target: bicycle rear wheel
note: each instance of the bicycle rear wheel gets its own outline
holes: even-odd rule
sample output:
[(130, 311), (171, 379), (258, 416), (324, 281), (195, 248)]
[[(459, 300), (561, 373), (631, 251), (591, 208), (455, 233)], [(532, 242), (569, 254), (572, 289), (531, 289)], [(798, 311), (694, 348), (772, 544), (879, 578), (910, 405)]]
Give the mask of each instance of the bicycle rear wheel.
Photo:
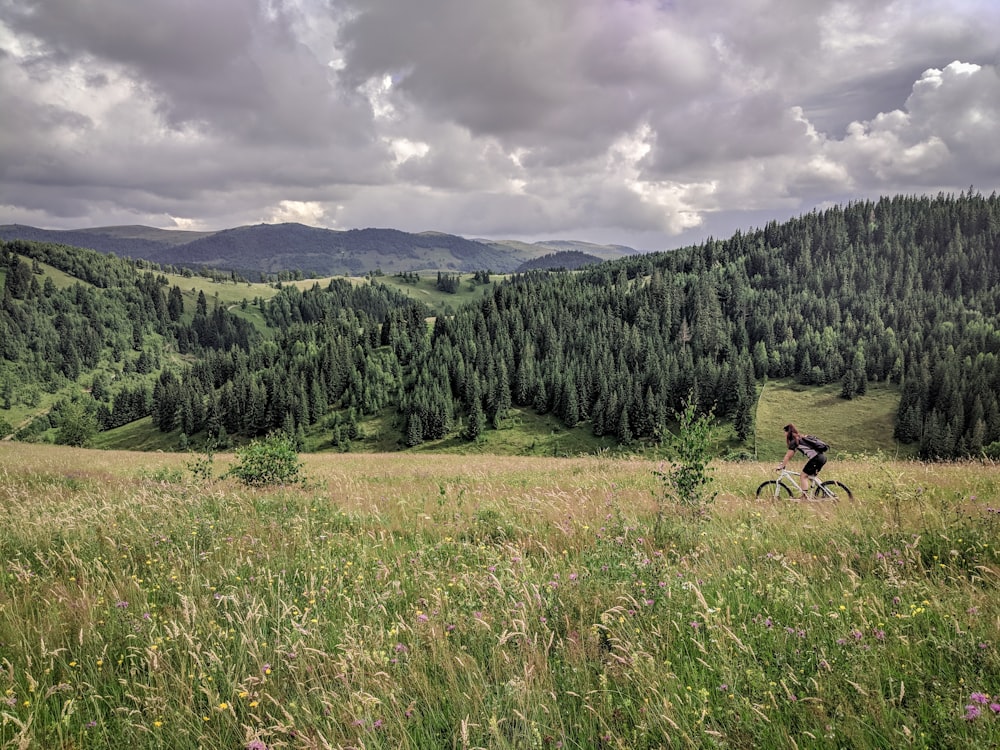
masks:
[(777, 499), (780, 497), (791, 498), (792, 492), (790, 488), (782, 482), (775, 480), (770, 480), (762, 483), (756, 490), (756, 498), (761, 499)]
[(848, 487), (839, 481), (831, 480), (819, 484), (814, 491), (814, 497), (819, 500), (835, 501), (840, 499), (849, 500), (853, 500), (853, 495)]

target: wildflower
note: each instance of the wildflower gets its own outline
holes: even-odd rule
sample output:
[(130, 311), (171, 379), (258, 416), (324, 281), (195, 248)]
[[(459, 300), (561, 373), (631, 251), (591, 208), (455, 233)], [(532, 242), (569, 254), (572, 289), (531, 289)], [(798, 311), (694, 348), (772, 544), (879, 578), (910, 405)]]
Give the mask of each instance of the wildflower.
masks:
[(698, 631), (700, 627), (700, 623), (698, 621), (694, 620), (689, 623), (692, 628), (696, 631)]
[(116, 608), (122, 609), (126, 609), (130, 606), (129, 605), (128, 601), (123, 600), (120, 600), (115, 603)]
[(993, 702), (989, 704), (989, 709), (995, 714), (1000, 715), (1000, 702)]
[(263, 741), (259, 740), (252, 740), (246, 745), (246, 750), (267, 750), (267, 747)]
[(981, 710), (978, 705), (974, 704), (970, 704), (965, 707), (966, 712), (963, 718), (967, 721), (973, 721), (979, 718), (981, 714)]
[(228, 703), (224, 702), (223, 702), (218, 705), (218, 710), (222, 711), (226, 711), (229, 707)]
[(262, 666), (261, 670), (262, 674), (266, 675), (270, 675), (272, 670), (271, 667), (270, 663), (266, 663)]
[(979, 692), (970, 694), (970, 701), (982, 705), (986, 705), (989, 701), (989, 696)]

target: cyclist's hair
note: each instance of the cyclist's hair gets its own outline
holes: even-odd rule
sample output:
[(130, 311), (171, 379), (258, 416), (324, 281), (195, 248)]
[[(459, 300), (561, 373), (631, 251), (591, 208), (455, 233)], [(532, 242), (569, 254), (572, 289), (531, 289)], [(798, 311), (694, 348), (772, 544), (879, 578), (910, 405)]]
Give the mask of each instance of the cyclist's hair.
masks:
[(783, 427), (786, 435), (786, 442), (791, 442), (792, 438), (797, 441), (800, 437), (800, 433), (794, 424), (790, 423)]

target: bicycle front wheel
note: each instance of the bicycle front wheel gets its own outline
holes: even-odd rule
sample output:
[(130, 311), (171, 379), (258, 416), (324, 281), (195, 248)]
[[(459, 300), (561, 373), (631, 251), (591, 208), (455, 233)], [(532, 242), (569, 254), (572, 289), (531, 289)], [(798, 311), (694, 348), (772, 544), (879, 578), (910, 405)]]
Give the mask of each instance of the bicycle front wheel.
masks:
[(776, 480), (770, 480), (762, 483), (756, 490), (756, 499), (777, 499), (780, 497), (791, 498), (792, 492), (788, 486), (781, 482)]
[(835, 501), (840, 499), (849, 500), (853, 500), (853, 495), (848, 487), (839, 481), (831, 480), (819, 484), (814, 491), (814, 497), (819, 500), (824, 500)]

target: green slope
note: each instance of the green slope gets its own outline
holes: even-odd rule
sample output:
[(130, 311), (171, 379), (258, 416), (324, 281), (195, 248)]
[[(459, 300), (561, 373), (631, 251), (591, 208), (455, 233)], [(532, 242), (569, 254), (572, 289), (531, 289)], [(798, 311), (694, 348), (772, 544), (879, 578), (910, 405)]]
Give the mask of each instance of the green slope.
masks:
[(802, 432), (817, 434), (830, 444), (832, 458), (849, 454), (872, 454), (881, 452), (900, 458), (913, 457), (916, 453), (916, 446), (904, 446), (893, 438), (894, 419), (899, 400), (899, 387), (885, 383), (869, 383), (865, 396), (849, 400), (840, 398), (841, 385), (837, 383), (824, 386), (802, 386), (791, 380), (776, 380), (765, 383), (758, 403), (756, 419), (756, 454), (762, 460), (779, 460), (786, 450), (782, 427), (789, 422), (795, 423)]

